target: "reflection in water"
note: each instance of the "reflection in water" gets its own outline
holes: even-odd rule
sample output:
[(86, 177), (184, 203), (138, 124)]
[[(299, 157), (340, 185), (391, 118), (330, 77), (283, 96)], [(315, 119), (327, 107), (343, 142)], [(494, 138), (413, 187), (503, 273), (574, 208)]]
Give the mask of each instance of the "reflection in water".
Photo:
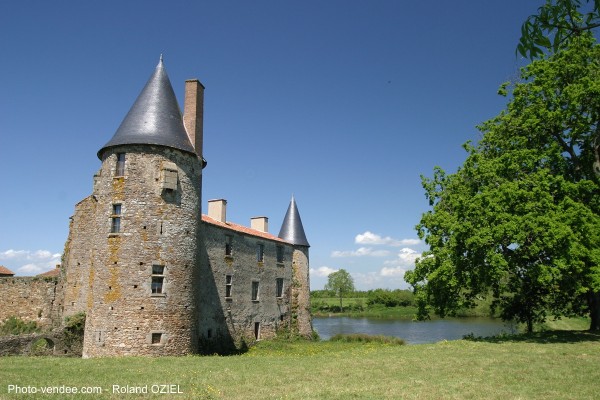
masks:
[(481, 318), (440, 319), (418, 322), (407, 320), (393, 320), (366, 318), (359, 318), (337, 317), (324, 318), (314, 317), (313, 326), (323, 340), (327, 340), (332, 336), (340, 333), (344, 334), (361, 333), (372, 335), (382, 335), (402, 338), (409, 344), (432, 343), (444, 340), (457, 340), (470, 333), (476, 336), (492, 336), (503, 332), (512, 333), (511, 326), (500, 320)]

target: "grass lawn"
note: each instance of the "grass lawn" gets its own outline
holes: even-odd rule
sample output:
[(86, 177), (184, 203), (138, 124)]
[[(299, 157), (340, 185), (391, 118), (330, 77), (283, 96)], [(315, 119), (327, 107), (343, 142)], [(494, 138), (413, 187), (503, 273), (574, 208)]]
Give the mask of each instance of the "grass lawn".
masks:
[[(243, 355), (225, 357), (215, 356), (203, 357), (127, 358), (84, 359), (40, 357), (35, 358), (17, 357), (0, 358), (0, 398), (54, 398), (112, 398), (116, 399), (141, 398), (277, 399), (281, 398), (302, 399), (587, 399), (598, 398), (598, 384), (600, 377), (600, 334), (572, 331), (549, 331), (533, 335), (470, 341), (465, 340), (419, 345), (386, 345), (375, 343), (309, 342), (262, 342)], [(45, 386), (102, 387), (102, 395), (40, 395), (40, 388)], [(153, 389), (152, 385), (176, 385), (170, 389), (183, 393), (174, 395), (128, 394), (113, 393), (113, 385)], [(8, 395), (8, 385), (29, 386), (38, 388), (38, 395)]]

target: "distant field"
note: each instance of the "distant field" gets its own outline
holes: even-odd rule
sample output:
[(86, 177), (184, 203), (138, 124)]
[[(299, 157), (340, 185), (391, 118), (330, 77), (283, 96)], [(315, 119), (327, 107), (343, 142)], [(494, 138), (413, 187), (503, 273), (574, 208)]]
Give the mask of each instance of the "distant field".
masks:
[[(197, 399), (400, 399), (597, 399), (600, 376), (600, 335), (583, 332), (546, 332), (533, 335), (483, 341), (455, 341), (433, 344), (397, 346), (393, 345), (320, 342), (262, 342), (243, 355), (226, 357), (215, 356), (199, 357), (73, 359), (40, 357), (36, 358), (13, 357), (0, 359), (0, 399), (52, 398), (83, 399), (100, 398), (123, 399), (156, 398)], [(40, 395), (41, 387), (67, 388), (98, 387), (103, 391), (101, 395)], [(113, 393), (113, 385), (122, 391), (129, 385), (130, 390), (170, 390), (182, 394), (162, 395)], [(38, 395), (8, 395), (9, 385), (34, 389), (38, 390)]]

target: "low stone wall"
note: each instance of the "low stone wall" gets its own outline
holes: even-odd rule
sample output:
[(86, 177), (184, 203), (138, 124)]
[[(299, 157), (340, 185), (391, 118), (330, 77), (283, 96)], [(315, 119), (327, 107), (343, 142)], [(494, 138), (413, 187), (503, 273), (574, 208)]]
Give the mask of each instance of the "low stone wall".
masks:
[(58, 277), (4, 277), (0, 279), (0, 314), (0, 324), (13, 315), (25, 321), (34, 321), (42, 328), (49, 328), (61, 324), (61, 309), (60, 298), (61, 286)]
[(35, 343), (41, 339), (45, 339), (48, 345), (48, 355), (61, 356), (73, 356), (80, 357), (82, 348), (82, 337), (69, 334), (61, 329), (57, 329), (46, 333), (36, 333), (21, 335), (12, 335), (0, 337), (0, 356), (29, 355), (36, 355), (34, 347)]

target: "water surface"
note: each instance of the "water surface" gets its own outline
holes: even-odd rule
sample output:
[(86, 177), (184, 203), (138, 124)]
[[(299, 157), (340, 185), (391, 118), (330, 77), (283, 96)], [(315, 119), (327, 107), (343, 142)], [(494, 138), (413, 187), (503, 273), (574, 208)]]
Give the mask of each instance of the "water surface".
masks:
[(503, 332), (511, 333), (511, 327), (500, 320), (483, 318), (439, 319), (428, 321), (395, 320), (371, 318), (327, 317), (314, 317), (313, 322), (313, 327), (319, 334), (322, 340), (326, 340), (339, 333), (345, 334), (358, 333), (398, 337), (405, 340), (409, 344), (432, 343), (444, 340), (457, 340), (470, 333), (476, 336), (492, 336)]

